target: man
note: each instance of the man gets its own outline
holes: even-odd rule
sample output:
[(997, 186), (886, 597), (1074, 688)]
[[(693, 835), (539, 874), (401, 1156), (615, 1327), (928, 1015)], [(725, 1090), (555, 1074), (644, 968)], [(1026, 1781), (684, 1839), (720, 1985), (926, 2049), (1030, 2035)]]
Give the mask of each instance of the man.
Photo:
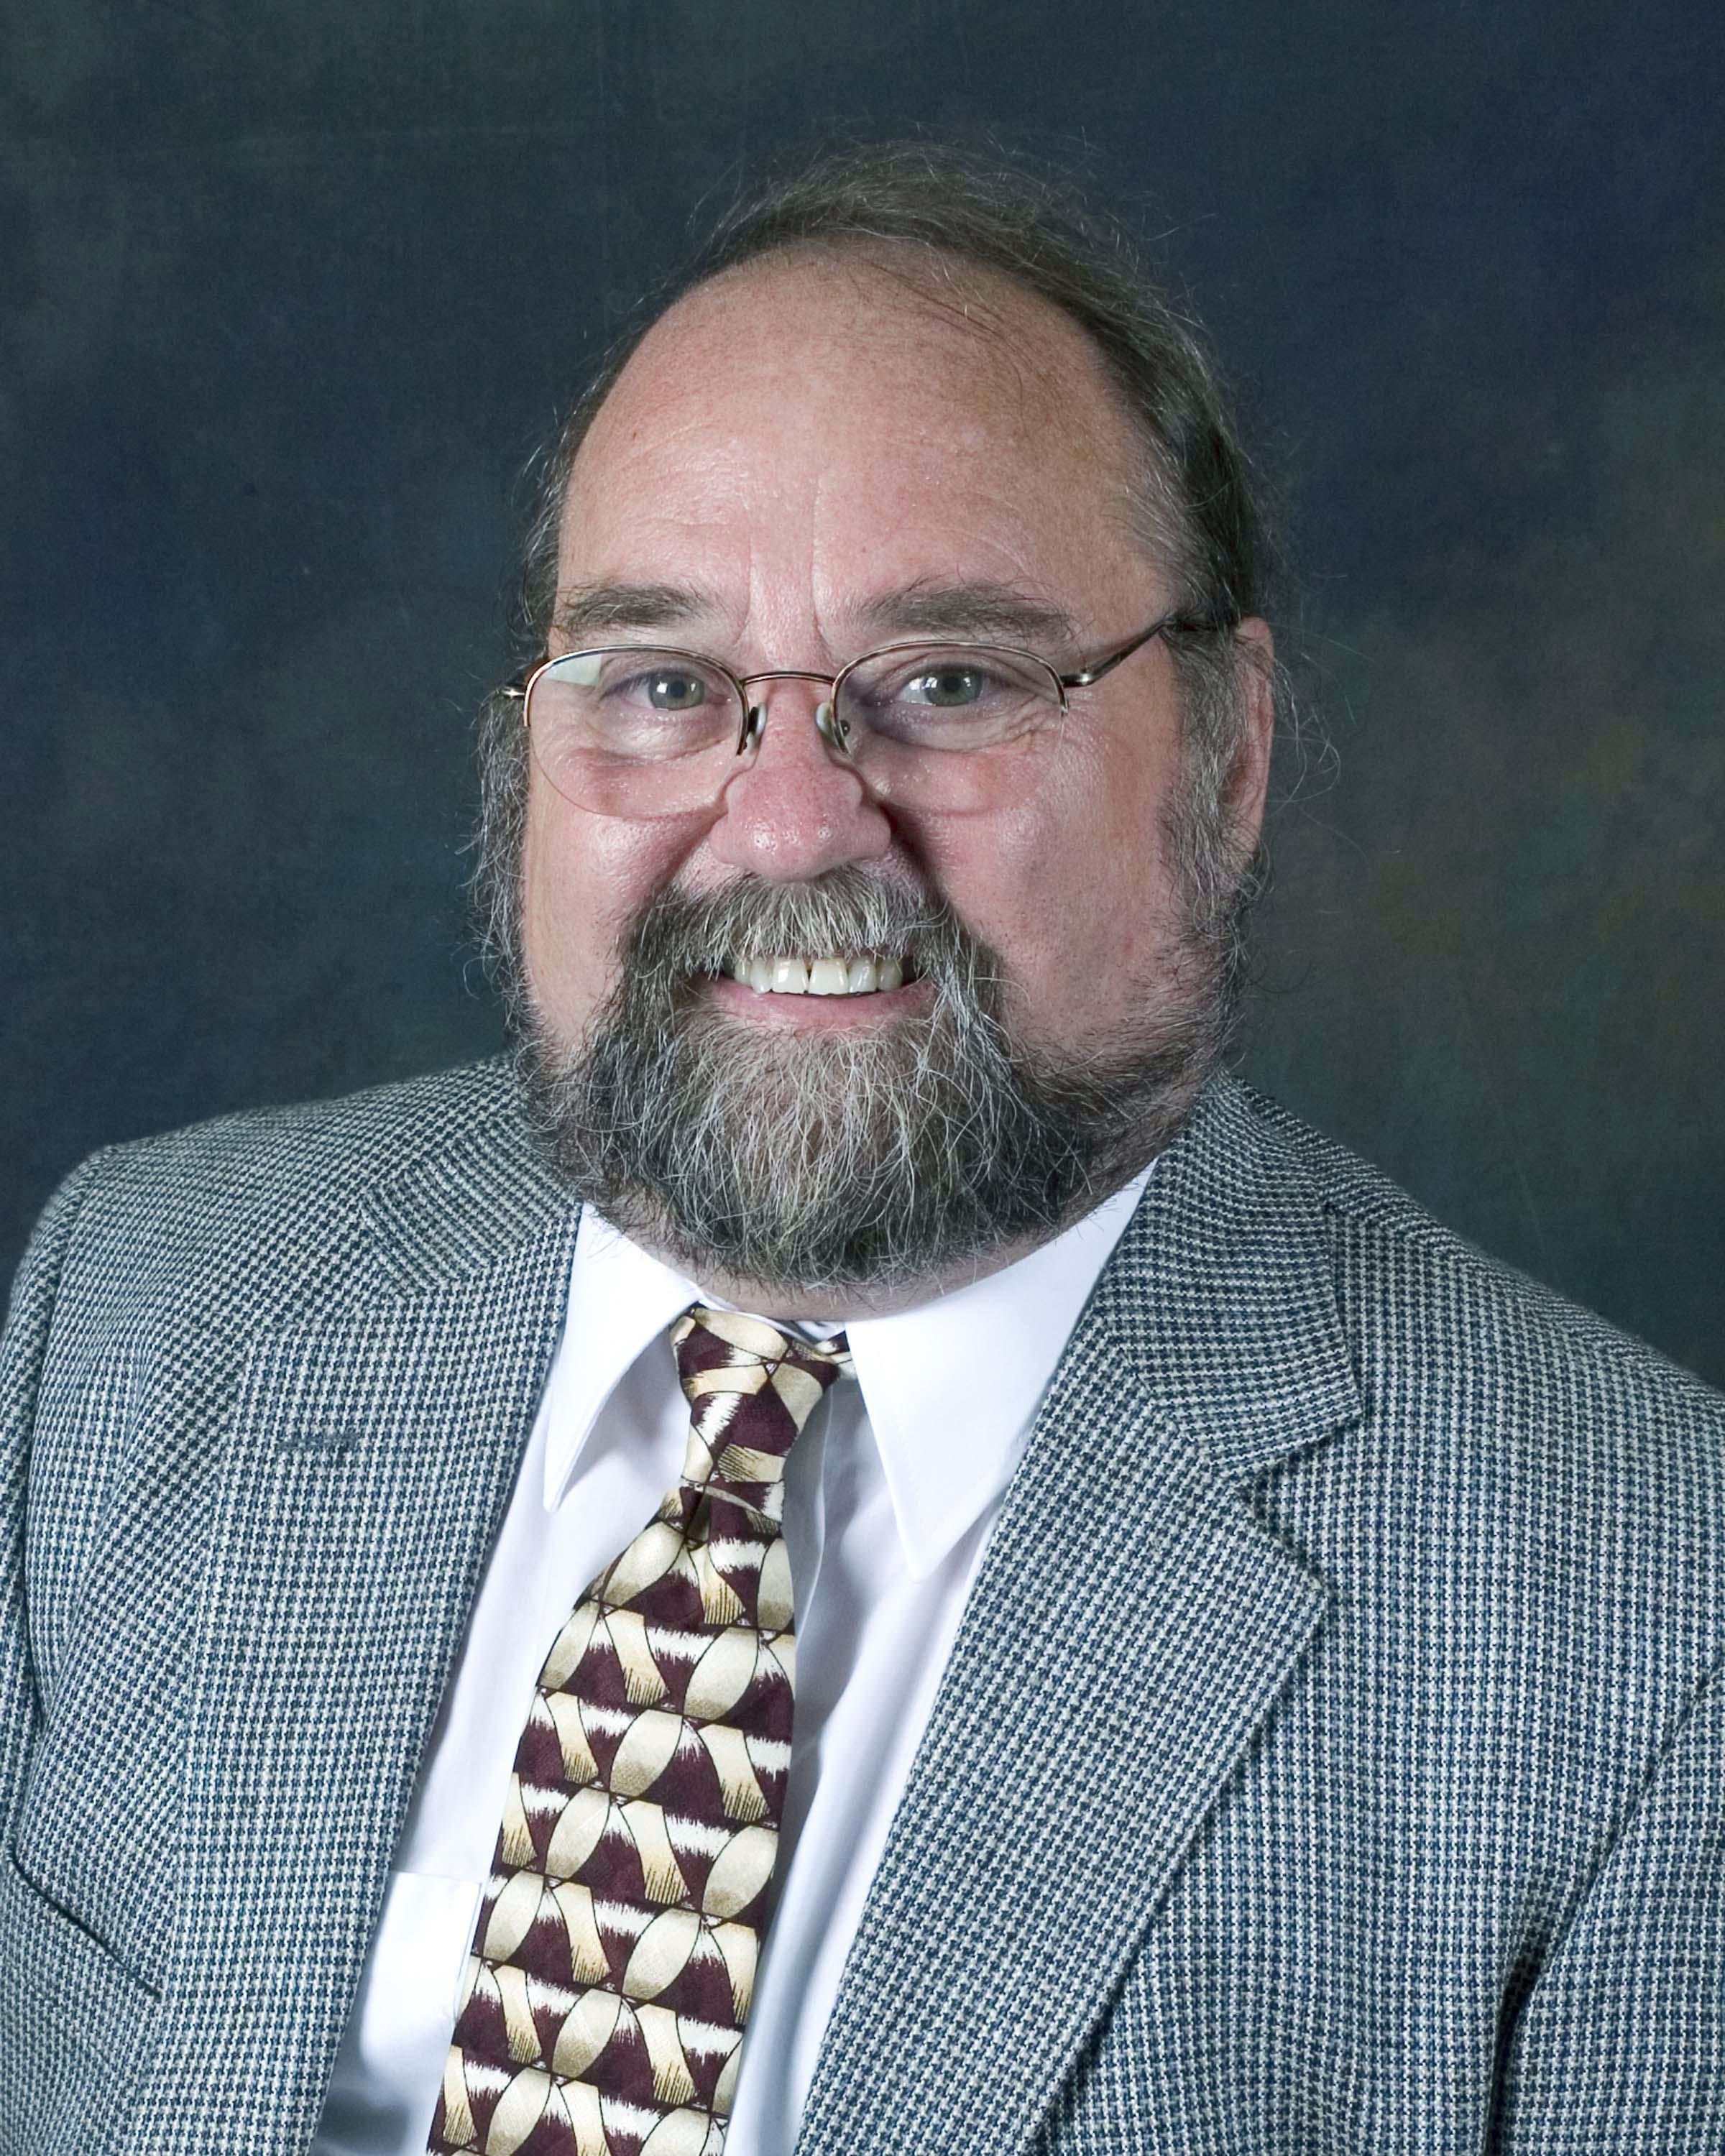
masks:
[(1451, 1239), (1378, 1177), (1220, 1074), (1270, 759), (1276, 681), (1251, 483), (1192, 336), (1109, 241), (1028, 183), (920, 151), (840, 160), (737, 213), (578, 408), (551, 465), (526, 581), (531, 665), (486, 718), (486, 892), (522, 1056), (331, 1105), (237, 1119), (96, 1158), (58, 1196), (20, 1278), (4, 1368), (12, 1496), (0, 2147), (22, 2150), (955, 2151), (1697, 2151), (1725, 2147), (1725, 1698), (1719, 1682), (1725, 1418), (1702, 1385)]

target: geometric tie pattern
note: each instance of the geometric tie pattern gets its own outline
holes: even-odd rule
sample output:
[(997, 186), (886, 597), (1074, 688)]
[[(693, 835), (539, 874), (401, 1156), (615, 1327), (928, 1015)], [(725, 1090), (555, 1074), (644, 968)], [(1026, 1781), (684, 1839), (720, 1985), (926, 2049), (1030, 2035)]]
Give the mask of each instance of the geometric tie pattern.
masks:
[(585, 1592), (547, 1656), (516, 1754), (429, 2144), (433, 2152), (484, 2152), (484, 2156), (721, 2156), (766, 1920), (791, 1750), (795, 1647), (790, 1565), (782, 1534), (783, 1466), (793, 1442), (827, 1388), (851, 1366), (843, 1336), (817, 1348), (747, 1314), (696, 1307), (671, 1334), (691, 1419), (682, 1477), (644, 1529)]

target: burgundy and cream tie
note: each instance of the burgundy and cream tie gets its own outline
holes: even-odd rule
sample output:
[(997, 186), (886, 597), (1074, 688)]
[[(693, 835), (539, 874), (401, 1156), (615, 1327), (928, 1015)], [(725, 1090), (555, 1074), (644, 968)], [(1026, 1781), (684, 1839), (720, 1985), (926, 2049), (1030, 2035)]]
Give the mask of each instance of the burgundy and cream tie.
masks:
[(843, 1337), (815, 1348), (752, 1316), (696, 1307), (671, 1334), (692, 1419), (682, 1477), (644, 1529), (588, 1589), (549, 1651), (516, 1756), (497, 1850), (467, 1972), (429, 2148), (494, 2156), (721, 2156), (766, 1918), (790, 1755), (793, 1689), (793, 1617), (788, 1554), (781, 1533), (785, 1458), (811, 1410), (850, 1363)]

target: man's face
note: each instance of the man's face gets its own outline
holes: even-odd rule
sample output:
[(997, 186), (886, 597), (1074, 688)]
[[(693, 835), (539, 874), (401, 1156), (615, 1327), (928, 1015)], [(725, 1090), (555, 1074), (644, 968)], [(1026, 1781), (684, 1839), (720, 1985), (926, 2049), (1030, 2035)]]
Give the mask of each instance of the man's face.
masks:
[[(1173, 603), (1166, 579), (1128, 531), (1126, 491), (1142, 461), (1136, 440), (1080, 331), (1002, 280), (968, 277), (941, 302), (894, 272), (860, 259), (783, 259), (731, 274), (685, 299), (649, 333), (595, 418), (575, 464), (563, 521), (558, 593), (583, 611), (551, 644), (657, 642), (711, 654), (741, 675), (783, 667), (832, 672), (865, 650), (911, 636), (983, 637), (1035, 649), (1065, 672), (1132, 636)], [(1165, 854), (1164, 813), (1182, 773), (1175, 673), (1158, 641), (1072, 699), (1072, 714), (1019, 794), (983, 814), (913, 813), (879, 802), (816, 733), (814, 684), (771, 684), (764, 740), (708, 809), (676, 819), (635, 821), (582, 810), (531, 771), (524, 863), (522, 942), (527, 984), (543, 1042), (565, 1054), (589, 1042), (617, 991), (632, 932), (651, 901), (865, 881), (949, 912), (990, 960), (995, 1014), (1016, 1050), (1070, 1069), (1119, 1060), (1181, 984), (1183, 896)], [(929, 1010), (929, 983), (844, 997), (768, 993), (714, 977), (690, 981), (689, 1009), (765, 1059), (760, 1067), (918, 1024)], [(1235, 793), (1235, 827), (1248, 847), (1255, 833), (1268, 738), (1268, 695), (1257, 700)]]

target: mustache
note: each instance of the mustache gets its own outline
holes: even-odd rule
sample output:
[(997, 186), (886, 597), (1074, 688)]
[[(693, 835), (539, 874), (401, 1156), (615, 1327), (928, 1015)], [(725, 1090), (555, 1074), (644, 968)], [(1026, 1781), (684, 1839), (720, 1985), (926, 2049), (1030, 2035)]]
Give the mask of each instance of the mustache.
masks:
[(623, 978), (625, 989), (682, 1002), (701, 979), (712, 978), (728, 963), (799, 952), (902, 960), (908, 975), (920, 976), (951, 992), (988, 997), (999, 981), (994, 956), (965, 929), (948, 906), (907, 886), (847, 865), (805, 883), (777, 884), (745, 876), (712, 892), (694, 893), (668, 886), (647, 903), (629, 935)]

